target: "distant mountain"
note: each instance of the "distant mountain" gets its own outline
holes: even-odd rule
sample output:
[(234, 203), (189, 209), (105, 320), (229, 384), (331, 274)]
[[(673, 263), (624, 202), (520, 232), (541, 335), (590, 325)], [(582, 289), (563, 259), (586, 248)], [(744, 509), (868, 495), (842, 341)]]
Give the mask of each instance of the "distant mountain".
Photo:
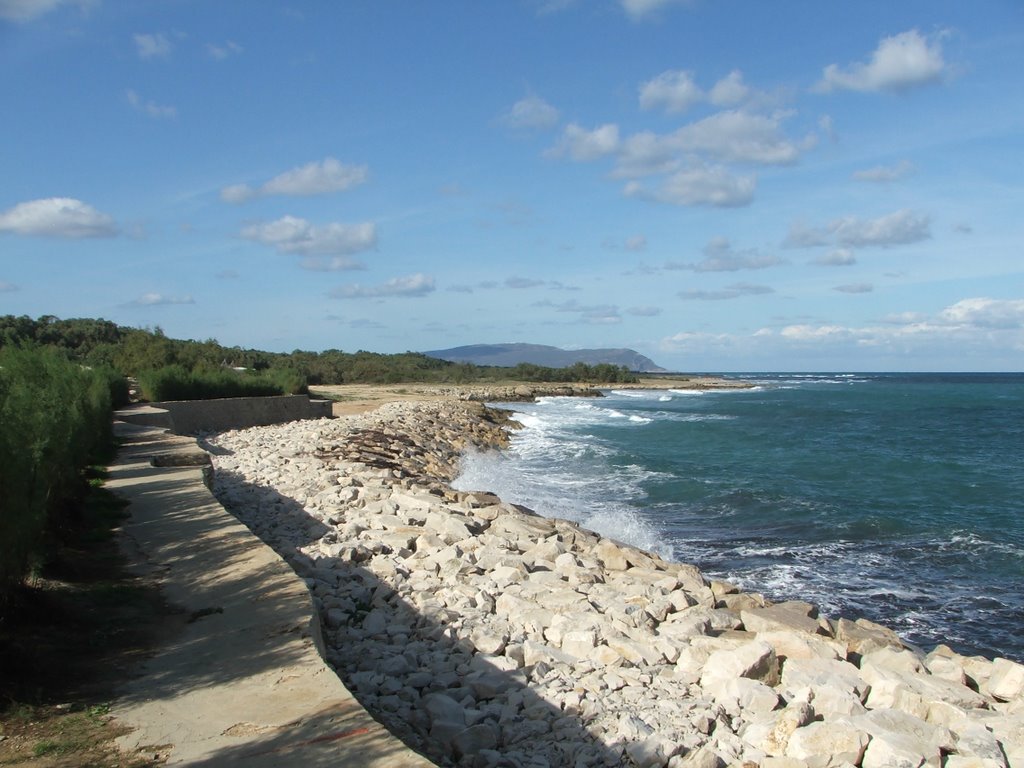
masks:
[(423, 352), (427, 356), (454, 362), (465, 362), (486, 366), (513, 367), (521, 362), (556, 368), (567, 367), (579, 361), (591, 365), (605, 363), (627, 367), (630, 371), (654, 373), (666, 371), (650, 359), (631, 349), (592, 349), (564, 350), (553, 346), (519, 343), (505, 343), (507, 344), (473, 345)]

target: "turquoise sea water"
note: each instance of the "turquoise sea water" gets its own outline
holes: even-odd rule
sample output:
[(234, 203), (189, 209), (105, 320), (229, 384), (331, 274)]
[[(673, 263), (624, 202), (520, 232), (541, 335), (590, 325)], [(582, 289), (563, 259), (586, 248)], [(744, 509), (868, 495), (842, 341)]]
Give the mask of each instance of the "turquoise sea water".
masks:
[(546, 515), (573, 519), (592, 529), (677, 560), (696, 563), (710, 576), (722, 577), (775, 599), (803, 599), (816, 603), (827, 616), (868, 617), (895, 628), (906, 640), (928, 647), (945, 642), (961, 652), (1024, 658), (1024, 374), (752, 374), (741, 376), (756, 386), (748, 390), (719, 392), (612, 390), (602, 399), (546, 398), (537, 403), (511, 405), (523, 425), (506, 453), (467, 457), (458, 487), (488, 489)]

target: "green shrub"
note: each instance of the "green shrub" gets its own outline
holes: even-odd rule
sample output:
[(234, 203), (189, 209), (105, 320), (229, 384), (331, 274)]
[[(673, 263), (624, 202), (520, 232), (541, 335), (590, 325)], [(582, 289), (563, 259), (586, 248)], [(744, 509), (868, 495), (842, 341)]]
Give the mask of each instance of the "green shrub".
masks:
[(22, 579), (32, 561), (41, 555), (45, 530), (61, 527), (69, 502), (83, 490), (82, 472), (93, 457), (110, 449), (111, 439), (110, 422), (111, 406), (110, 383), (107, 377), (71, 362), (57, 349), (10, 346), (0, 349), (0, 528), (0, 593)]
[(180, 365), (171, 365), (156, 370), (146, 371), (139, 376), (139, 382), (144, 398), (152, 402), (182, 400), (196, 400), (220, 398), (266, 396), (303, 393), (307, 390), (304, 377), (294, 369), (272, 368), (260, 372), (240, 371), (226, 368), (189, 370)]

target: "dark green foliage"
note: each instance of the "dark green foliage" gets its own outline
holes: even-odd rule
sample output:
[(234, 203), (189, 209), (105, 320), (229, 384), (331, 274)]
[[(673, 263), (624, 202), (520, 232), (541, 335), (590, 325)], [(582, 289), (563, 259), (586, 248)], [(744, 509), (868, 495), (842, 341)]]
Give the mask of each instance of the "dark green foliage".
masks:
[(44, 532), (58, 530), (65, 524), (73, 503), (86, 489), (83, 471), (94, 457), (109, 452), (111, 444), (111, 383), (108, 375), (69, 361), (59, 349), (8, 345), (0, 349), (0, 595), (23, 577), (32, 562), (43, 554)]
[(236, 371), (232, 369), (200, 369), (190, 370), (181, 365), (172, 365), (140, 374), (139, 383), (144, 397), (151, 401), (196, 400), (219, 398), (269, 396), (305, 392), (305, 379), (293, 369), (274, 368), (259, 372)]
[[(628, 383), (637, 381), (637, 377), (625, 368), (609, 364), (588, 365), (580, 362), (564, 369), (525, 364), (510, 368), (448, 362), (414, 352), (384, 354), (362, 351), (348, 353), (335, 349), (318, 352), (296, 350), (287, 354), (223, 346), (211, 339), (202, 341), (170, 339), (158, 328), (151, 330), (120, 327), (108, 321), (88, 319), (59, 320), (48, 315), (35, 321), (27, 317), (0, 316), (0, 347), (18, 342), (35, 342), (65, 349), (69, 358), (94, 367), (112, 368), (125, 376), (135, 376), (152, 384), (144, 389), (150, 399), (188, 399), (304, 391), (304, 385), (422, 382), (456, 384), (498, 381)], [(239, 376), (235, 368), (246, 368), (246, 376)], [(154, 398), (157, 392), (176, 396)], [(252, 377), (253, 372), (262, 373), (263, 377)], [(288, 373), (273, 373), (282, 369)]]

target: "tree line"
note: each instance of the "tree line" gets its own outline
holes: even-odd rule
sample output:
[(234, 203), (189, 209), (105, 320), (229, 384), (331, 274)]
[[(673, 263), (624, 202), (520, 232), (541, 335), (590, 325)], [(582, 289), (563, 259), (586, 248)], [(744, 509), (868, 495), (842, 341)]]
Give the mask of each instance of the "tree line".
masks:
[[(247, 379), (258, 383), (252, 388), (269, 386), (300, 393), (306, 385), (328, 385), (352, 383), (466, 383), (508, 380), (540, 382), (636, 383), (638, 377), (623, 366), (577, 363), (562, 369), (523, 363), (514, 367), (495, 367), (445, 361), (414, 352), (387, 354), (366, 351), (346, 352), (334, 348), (319, 352), (298, 350), (285, 354), (220, 345), (216, 340), (178, 340), (167, 337), (160, 328), (146, 329), (124, 327), (103, 319), (59, 319), (50, 315), (34, 319), (9, 315), (0, 317), (0, 347), (30, 344), (61, 349), (70, 360), (95, 368), (112, 369), (125, 376), (137, 378), (141, 383), (152, 382), (154, 391), (171, 382), (178, 390), (195, 392), (198, 397), (209, 396), (206, 390), (217, 390), (215, 384), (205, 388), (203, 382), (219, 380), (224, 387), (238, 386)], [(190, 399), (181, 397), (154, 396), (146, 399)]]

